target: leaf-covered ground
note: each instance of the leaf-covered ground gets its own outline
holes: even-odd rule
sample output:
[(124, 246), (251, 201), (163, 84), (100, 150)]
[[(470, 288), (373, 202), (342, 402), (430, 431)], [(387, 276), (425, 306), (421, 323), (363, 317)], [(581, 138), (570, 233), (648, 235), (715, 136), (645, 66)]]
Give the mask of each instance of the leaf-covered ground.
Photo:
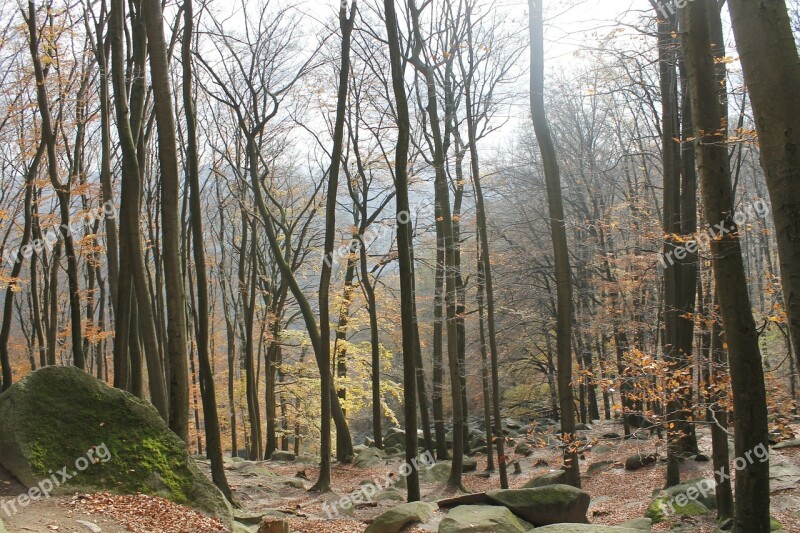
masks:
[[(227, 473), (233, 490), (244, 511), (279, 510), (287, 515), (292, 531), (320, 533), (361, 532), (375, 516), (399, 503), (390, 499), (357, 506), (354, 510), (328, 515), (323, 506), (331, 509), (333, 502), (357, 489), (363, 481), (378, 479), (385, 485), (391, 473), (395, 480), (402, 460), (397, 458), (372, 468), (335, 465), (333, 471), (334, 493), (323, 495), (308, 492), (318, 472), (316, 466), (300, 463), (257, 462), (227, 463)], [(169, 533), (222, 531), (220, 524), (188, 509), (155, 497), (95, 494), (56, 498), (33, 503), (10, 518), (0, 513), (11, 533), (60, 531), (85, 533), (90, 530), (82, 521), (97, 525), (103, 532), (118, 533), (126, 532)], [(621, 464), (627, 456), (636, 453), (664, 453), (664, 442), (654, 437), (647, 440), (599, 440), (605, 449), (585, 452), (581, 463), (583, 488), (593, 497), (588, 516), (592, 523), (612, 525), (643, 516), (654, 491), (664, 484), (664, 463), (660, 461), (653, 465), (634, 472), (625, 471)], [(800, 532), (800, 478), (771, 490), (772, 512), (787, 532)], [(521, 463), (522, 474), (509, 476), (512, 488), (520, 486), (534, 477), (559, 467), (558, 450), (539, 448), (530, 457), (512, 456)], [(466, 489), (476, 492), (499, 488), (497, 472), (485, 477), (485, 457), (478, 457), (477, 471), (464, 475)], [(711, 462), (685, 461), (681, 467), (683, 480), (712, 476)], [(800, 468), (800, 447), (771, 451), (771, 463)], [(709, 533), (715, 528), (713, 517), (689, 517), (680, 522), (694, 532)], [(0, 470), (0, 500), (6, 500), (21, 492), (22, 488)], [(423, 485), (423, 499), (435, 500), (447, 495), (442, 484), (428, 483)], [(592, 438), (610, 432), (622, 433), (621, 425), (609, 423), (596, 424), (588, 434)], [(445, 512), (437, 512), (432, 520), (412, 531), (435, 531)], [(591, 463), (610, 460), (616, 464), (590, 475), (586, 472)], [(702, 428), (699, 433), (701, 451), (709, 455), (711, 443), (706, 431)], [(675, 524), (667, 522), (654, 526), (653, 531), (667, 531)], [(800, 427), (794, 427), (796, 433), (800, 434)], [(200, 466), (207, 473), (207, 465)], [(546, 465), (533, 466), (544, 461)]]

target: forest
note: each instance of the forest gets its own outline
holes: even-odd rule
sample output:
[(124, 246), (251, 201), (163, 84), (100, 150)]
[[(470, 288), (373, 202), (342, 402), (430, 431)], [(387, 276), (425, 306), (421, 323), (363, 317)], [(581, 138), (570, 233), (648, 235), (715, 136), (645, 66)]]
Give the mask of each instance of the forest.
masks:
[(395, 532), (664, 531), (800, 532), (800, 30), (799, 0), (8, 0), (0, 8), (0, 532)]

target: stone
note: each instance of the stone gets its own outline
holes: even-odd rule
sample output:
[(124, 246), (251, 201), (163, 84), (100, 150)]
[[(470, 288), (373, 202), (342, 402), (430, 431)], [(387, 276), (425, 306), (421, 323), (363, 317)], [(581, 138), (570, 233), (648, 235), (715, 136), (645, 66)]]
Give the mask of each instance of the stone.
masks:
[(800, 439), (792, 439), (788, 440), (785, 440), (778, 443), (773, 446), (773, 449), (781, 449), (800, 446)]
[(534, 527), (519, 518), (506, 507), (489, 505), (464, 505), (453, 508), (439, 524), (438, 533), (483, 533), (487, 532), (498, 533), (525, 533)]
[(353, 465), (360, 468), (368, 468), (378, 466), (384, 464), (384, 457), (382, 452), (375, 448), (366, 448), (357, 454), (353, 462)]
[(566, 483), (566, 472), (562, 470), (558, 470), (556, 471), (547, 473), (532, 479), (524, 484), (522, 488), (533, 488)]
[(711, 511), (701, 503), (697, 501), (688, 499), (682, 499), (665, 496), (659, 496), (652, 501), (646, 512), (646, 517), (651, 519), (655, 523), (663, 522), (671, 516), (696, 516), (709, 514)]
[(604, 444), (598, 444), (594, 446), (589, 450), (594, 454), (604, 454), (609, 453), (615, 451), (615, 447)]
[(475, 449), (475, 448), (486, 447), (487, 443), (486, 438), (482, 435), (479, 435), (472, 437), (469, 443), (470, 448)]
[(468, 472), (472, 472), (477, 470), (477, 461), (469, 457), (464, 457), (463, 459), (462, 472), (466, 473)]
[(640, 454), (635, 454), (628, 457), (625, 462), (625, 469), (631, 471), (638, 470), (648, 465), (655, 463), (657, 458), (655, 454), (644, 455)]
[(301, 479), (295, 478), (291, 478), (284, 481), (284, 485), (289, 486), (296, 489), (305, 489), (305, 485)]
[(81, 520), (76, 520), (76, 523), (81, 525), (93, 533), (101, 533), (102, 529), (96, 524), (92, 522)]
[(399, 502), (405, 501), (405, 496), (398, 491), (393, 489), (388, 489), (376, 495), (375, 501), (401, 501)]
[(391, 428), (383, 440), (383, 444), (385, 448), (390, 448), (394, 447), (401, 450), (405, 450), (405, 433), (403, 430), (396, 428)]
[(518, 445), (515, 449), (515, 453), (519, 455), (528, 456), (533, 455), (533, 450), (531, 446), (524, 442)]
[(509, 489), (488, 491), (487, 496), (499, 504), (508, 508), (516, 515), (537, 527), (558, 523), (588, 523), (586, 515), (591, 499), (588, 493), (574, 487), (562, 484), (528, 489)]
[(710, 478), (698, 478), (664, 489), (659, 495), (675, 498), (682, 494), (686, 495), (688, 499), (698, 501), (709, 509), (716, 509), (717, 505), (715, 493), (715, 480)]
[(424, 522), (428, 520), (432, 515), (435, 509), (434, 505), (424, 502), (412, 502), (397, 506), (379, 515), (365, 531), (365, 533), (397, 533), (410, 524)]
[(652, 520), (648, 518), (636, 518), (619, 524), (619, 527), (633, 529), (641, 531), (651, 531), (652, 527)]
[(34, 486), (64, 465), (76, 465), (79, 458), (87, 459), (86, 468), (52, 492), (58, 494), (111, 491), (126, 494), (142, 493), (164, 497), (176, 503), (196, 508), (220, 519), (230, 528), (233, 520), (232, 509), (222, 494), (198, 468), (189, 455), (186, 445), (167, 426), (152, 404), (121, 390), (112, 388), (89, 374), (74, 367), (43, 367), (26, 376), (0, 395), (0, 464), (26, 487)]
[(586, 473), (589, 475), (609, 469), (609, 468), (616, 463), (612, 460), (605, 460), (601, 461), (597, 461), (590, 464), (587, 469)]
[(506, 428), (514, 430), (518, 430), (522, 428), (522, 423), (514, 419), (511, 418), (507, 418), (503, 420), (503, 424)]
[(592, 427), (584, 423), (578, 423), (575, 427), (576, 430), (581, 431), (588, 431), (592, 430)]
[(267, 517), (278, 518), (288, 518), (288, 515), (279, 511), (273, 510), (258, 512), (252, 512), (240, 509), (234, 509), (234, 521), (246, 527), (254, 526), (258, 527)]
[(610, 440), (613, 439), (619, 439), (623, 438), (618, 434), (613, 432), (609, 432), (602, 435), (601, 438)]
[(294, 462), (296, 458), (295, 454), (287, 451), (275, 450), (270, 457), (271, 460), (275, 461), (290, 462)]
[(588, 524), (555, 524), (544, 527), (534, 529), (534, 533), (606, 533), (641, 533), (643, 530), (618, 526), (611, 526)]

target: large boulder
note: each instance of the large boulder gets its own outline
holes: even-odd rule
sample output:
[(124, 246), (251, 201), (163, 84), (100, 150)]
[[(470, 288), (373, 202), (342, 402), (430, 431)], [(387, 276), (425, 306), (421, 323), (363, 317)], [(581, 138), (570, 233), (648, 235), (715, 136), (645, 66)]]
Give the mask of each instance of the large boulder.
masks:
[(586, 515), (591, 499), (588, 493), (568, 485), (552, 485), (538, 488), (509, 490), (495, 490), (487, 492), (487, 496), (498, 504), (505, 506), (522, 519), (533, 524), (537, 527), (559, 523), (588, 523)]
[(709, 509), (716, 509), (717, 505), (715, 487), (716, 487), (715, 480), (711, 478), (698, 478), (687, 482), (664, 489), (662, 495), (677, 499), (680, 495), (685, 495), (688, 500), (695, 500), (699, 502)]
[(424, 502), (412, 502), (397, 506), (379, 515), (365, 531), (365, 533), (396, 533), (402, 530), (406, 526), (414, 523), (425, 522), (431, 517), (435, 509), (431, 504)]
[(201, 473), (189, 455), (185, 444), (168, 427), (151, 404), (128, 393), (108, 386), (85, 372), (74, 367), (46, 367), (32, 373), (13, 385), (0, 396), (0, 463), (26, 487), (41, 486), (48, 480), (57, 479), (50, 493), (94, 492), (99, 490), (123, 493), (143, 493), (165, 497), (177, 503), (192, 506), (220, 519), (230, 526), (232, 522), (232, 510), (220, 491)]
[(353, 462), (354, 466), (361, 468), (368, 468), (378, 466), (384, 464), (384, 460), (383, 453), (379, 450), (375, 448), (367, 448), (356, 455), (356, 456)]
[(483, 533), (487, 532), (498, 533), (525, 533), (534, 527), (517, 517), (507, 507), (487, 505), (465, 505), (453, 508), (439, 524), (438, 533)]
[(296, 458), (295, 454), (287, 451), (276, 450), (271, 453), (270, 459), (273, 461), (288, 462), (295, 462)]

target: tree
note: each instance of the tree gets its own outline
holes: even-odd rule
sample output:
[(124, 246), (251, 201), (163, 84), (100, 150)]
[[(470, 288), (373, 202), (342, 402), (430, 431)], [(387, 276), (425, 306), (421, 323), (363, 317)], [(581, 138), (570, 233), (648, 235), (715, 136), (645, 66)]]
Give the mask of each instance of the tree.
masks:
[[(682, 9), (681, 15), (683, 34), (682, 41), (690, 92), (695, 133), (698, 139), (697, 157), (704, 211), (709, 221), (719, 220), (722, 224), (719, 235), (712, 242), (713, 266), (726, 344), (728, 348), (734, 407), (734, 440), (736, 457), (742, 457), (758, 448), (768, 449), (766, 392), (758, 336), (752, 314), (742, 256), (738, 225), (733, 220), (734, 208), (730, 166), (727, 147), (727, 118), (719, 101), (719, 92), (709, 28), (710, 0), (699, 0)], [(769, 505), (769, 461), (748, 461), (747, 465), (737, 473), (735, 483), (736, 503), (734, 517), (734, 532), (767, 532), (770, 528)]]
[(322, 461), (319, 479), (312, 490), (323, 492), (330, 492), (331, 444), (331, 412), (330, 399), (333, 393), (330, 387), (332, 382), (331, 371), (330, 320), (330, 284), (336, 224), (336, 213), (338, 182), (345, 138), (345, 119), (350, 71), (350, 56), (351, 38), (356, 15), (357, 4), (354, 0), (350, 8), (350, 14), (348, 18), (346, 2), (342, 2), (339, 11), (339, 21), (342, 34), (341, 55), (341, 63), (339, 71), (339, 80), (331, 162), (328, 178), (325, 230), (324, 256), (320, 278), (319, 293), (320, 333), (321, 338), (320, 353), (318, 358), (321, 381), (321, 440), (321, 449)]
[[(410, 206), (408, 194), (408, 156), (410, 140), (410, 125), (409, 110), (404, 78), (397, 16), (393, 0), (384, 0), (384, 12), (390, 58), (391, 79), (397, 110), (397, 122), (398, 136), (395, 154), (395, 171), (397, 242), (400, 273), (404, 400), (405, 435), (406, 459), (409, 465), (416, 459), (417, 452), (416, 393), (416, 380), (415, 335), (413, 317), (414, 301), (411, 255), (412, 244)], [(406, 479), (408, 502), (420, 501), (419, 472), (414, 467)], [(454, 441), (460, 438), (455, 434)]]
[(555, 271), (557, 294), (557, 323), (556, 334), (558, 374), (558, 389), (567, 483), (580, 488), (579, 462), (574, 444), (575, 432), (575, 418), (573, 392), (571, 387), (572, 377), (572, 287), (562, 195), (558, 163), (546, 115), (544, 100), (543, 0), (529, 0), (529, 12), (531, 47), (531, 107), (534, 129), (541, 150), (547, 188), (552, 243), (555, 260)]
[(784, 302), (789, 322), (789, 330), (796, 357), (800, 364), (800, 245), (797, 240), (800, 233), (800, 158), (800, 132), (796, 126), (800, 121), (800, 103), (794, 95), (794, 89), (800, 85), (800, 67), (798, 53), (784, 0), (769, 0), (757, 3), (740, 0), (728, 2), (736, 42), (748, 91), (752, 105), (761, 153), (761, 160), (771, 201), (777, 239)]

